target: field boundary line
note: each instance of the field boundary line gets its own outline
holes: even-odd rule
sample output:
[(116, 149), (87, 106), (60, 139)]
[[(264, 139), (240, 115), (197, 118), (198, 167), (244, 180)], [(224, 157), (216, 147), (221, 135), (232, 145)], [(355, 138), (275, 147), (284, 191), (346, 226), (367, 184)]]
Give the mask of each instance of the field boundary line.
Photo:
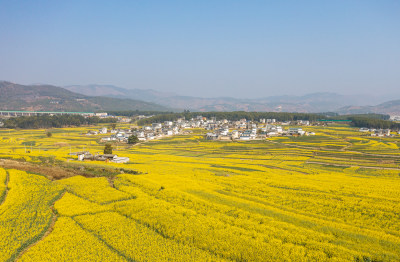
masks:
[(8, 186), (10, 178), (10, 174), (9, 174), (8, 170), (5, 170), (6, 172), (5, 189), (5, 190), (2, 196), (0, 196), (0, 208), (6, 200), (8, 194), (9, 188)]
[[(133, 262), (137, 262), (112, 246), (100, 236), (93, 231), (84, 227), (84, 226), (75, 219), (75, 215), (74, 217), (70, 217), (80, 228), (86, 232), (87, 232), (92, 235), (97, 239), (104, 244), (111, 250), (128, 261)], [(77, 216), (79, 216), (78, 214)]]
[(15, 261), (18, 261), (22, 256), (25, 253), (31, 248), (38, 244), (39, 242), (43, 240), (53, 231), (54, 227), (55, 224), (58, 218), (58, 216), (55, 211), (54, 206), (55, 202), (56, 202), (63, 197), (66, 191), (67, 190), (63, 190), (63, 191), (58, 197), (54, 199), (54, 201), (50, 206), (52, 213), (52, 217), (50, 221), (50, 223), (46, 230), (47, 231), (44, 231), (38, 240), (24, 248), (25, 249), (21, 250), (17, 257), (16, 256)]

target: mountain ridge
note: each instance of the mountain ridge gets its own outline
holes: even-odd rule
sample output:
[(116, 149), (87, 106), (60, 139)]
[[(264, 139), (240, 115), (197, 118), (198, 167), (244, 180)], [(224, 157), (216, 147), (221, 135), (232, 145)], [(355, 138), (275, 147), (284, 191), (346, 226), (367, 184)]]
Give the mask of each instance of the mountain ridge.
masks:
[(102, 89), (102, 95), (117, 97), (129, 97), (159, 104), (170, 107), (195, 111), (263, 111), (290, 112), (308, 112), (313, 113), (326, 112), (330, 111), (335, 112), (346, 107), (360, 107), (385, 102), (385, 98), (376, 98), (376, 96), (362, 95), (343, 95), (332, 92), (321, 92), (306, 94), (301, 96), (291, 95), (286, 95), (255, 98), (245, 98), (221, 97), (208, 98), (202, 97), (185, 96), (148, 89), (129, 89), (118, 87), (111, 85), (78, 85), (65, 87), (66, 89), (78, 92), (84, 94), (89, 94), (95, 92), (100, 86)]
[(53, 111), (103, 111), (136, 110), (169, 111), (172, 109), (156, 104), (143, 101), (126, 98), (122, 99), (110, 97), (96, 96), (88, 96), (70, 91), (61, 87), (43, 84), (35, 85), (23, 85), (5, 81), (0, 81), (0, 110), (20, 110)]

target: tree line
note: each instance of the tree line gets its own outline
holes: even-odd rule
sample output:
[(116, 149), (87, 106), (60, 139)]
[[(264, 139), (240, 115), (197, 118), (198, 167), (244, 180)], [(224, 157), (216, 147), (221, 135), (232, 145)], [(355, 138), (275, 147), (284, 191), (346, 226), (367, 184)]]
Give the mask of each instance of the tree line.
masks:
[(4, 128), (16, 128), (27, 129), (50, 128), (58, 128), (70, 126), (76, 126), (89, 125), (101, 123), (116, 123), (117, 119), (113, 118), (85, 117), (79, 115), (42, 115), (38, 116), (24, 116), (11, 118), (4, 121)]
[(376, 128), (385, 129), (396, 129), (396, 130), (400, 129), (400, 123), (395, 122), (376, 118), (371, 118), (363, 116), (354, 116), (347, 118), (352, 121), (351, 124), (352, 125), (356, 127)]
[(373, 113), (363, 114), (358, 114), (340, 115), (336, 113), (334, 114), (336, 115), (329, 115), (329, 113), (327, 113), (326, 116), (327, 116), (331, 119), (340, 120), (351, 120), (351, 118), (355, 117), (359, 118), (359, 117), (371, 119), (388, 120), (390, 119), (390, 115), (384, 114), (377, 114)]

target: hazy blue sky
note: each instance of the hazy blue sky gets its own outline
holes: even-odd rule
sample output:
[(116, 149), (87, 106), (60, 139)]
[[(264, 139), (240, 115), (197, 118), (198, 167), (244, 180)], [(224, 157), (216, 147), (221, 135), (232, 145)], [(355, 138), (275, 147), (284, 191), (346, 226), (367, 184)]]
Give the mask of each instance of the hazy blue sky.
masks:
[(183, 95), (253, 97), (283, 94), (303, 94), (312, 92), (333, 91), (340, 93), (400, 93), (400, 1), (348, 1), (237, 1), (233, 0), (163, 1), (140, 0), (134, 1), (12, 1), (0, 0), (0, 79), (26, 84), (35, 83), (48, 83), (56, 85), (85, 84), (111, 84), (127, 88), (152, 89), (175, 92)]

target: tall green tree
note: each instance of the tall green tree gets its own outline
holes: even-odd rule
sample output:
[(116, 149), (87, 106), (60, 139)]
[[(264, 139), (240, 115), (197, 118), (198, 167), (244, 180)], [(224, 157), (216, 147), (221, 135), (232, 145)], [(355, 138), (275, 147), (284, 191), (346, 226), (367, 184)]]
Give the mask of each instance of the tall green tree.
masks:
[(128, 137), (128, 144), (135, 144), (139, 142), (139, 140), (137, 136), (136, 135), (132, 135)]
[(106, 145), (105, 143), (104, 154), (112, 154), (113, 150), (112, 152), (113, 149), (111, 144), (109, 143), (107, 143)]

